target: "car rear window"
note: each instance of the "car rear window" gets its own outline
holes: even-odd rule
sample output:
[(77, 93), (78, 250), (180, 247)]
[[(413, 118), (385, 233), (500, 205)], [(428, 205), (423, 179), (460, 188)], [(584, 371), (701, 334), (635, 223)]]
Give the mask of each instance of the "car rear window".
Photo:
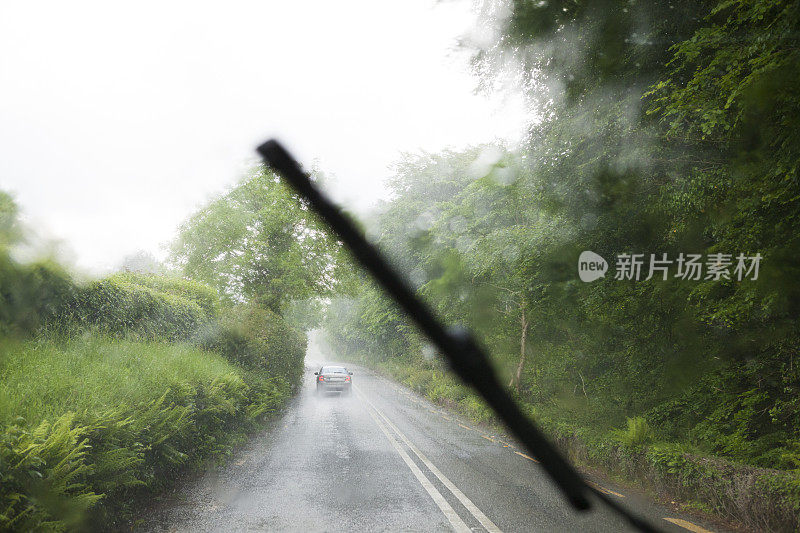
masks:
[(321, 373), (325, 374), (328, 373), (347, 373), (346, 369), (343, 367), (339, 367), (330, 366), (326, 367), (322, 367)]

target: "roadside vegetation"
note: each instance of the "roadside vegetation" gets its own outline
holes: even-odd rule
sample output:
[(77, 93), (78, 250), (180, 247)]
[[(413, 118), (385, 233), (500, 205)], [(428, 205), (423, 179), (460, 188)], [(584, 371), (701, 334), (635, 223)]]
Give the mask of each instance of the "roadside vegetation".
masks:
[[(396, 165), (389, 198), (364, 227), (425, 299), (449, 322), (467, 324), (490, 351), (500, 377), (532, 417), (576, 460), (648, 486), (685, 506), (734, 520), (754, 530), (800, 530), (800, 308), (800, 91), (800, 8), (797, 1), (751, 0), (640, 2), (629, 0), (514, 1), (482, 4), (482, 25), (489, 29), (473, 46), (475, 71), (486, 90), (510, 80), (525, 87), (532, 123), (522, 147), (485, 145), (457, 151), (404, 156)], [(483, 422), (492, 423), (492, 413), (449, 373), (406, 317), (342, 254), (339, 244), (275, 175), (259, 166), (184, 222), (170, 250), (170, 268), (148, 267), (149, 274), (122, 271), (98, 280), (82, 280), (52, 260), (22, 264), (13, 253), (23, 234), (12, 198), (0, 192), (0, 530), (119, 529), (135, 516), (135, 502), (166, 487), (177, 472), (223, 456), (292, 394), (302, 373), (306, 330), (321, 325), (336, 360), (347, 356), (387, 372), (435, 400)], [(686, 278), (675, 261), (682, 254), (699, 254), (706, 269), (710, 254), (729, 254), (728, 276)], [(578, 256), (589, 250), (608, 260), (606, 276), (588, 283), (578, 279)], [(619, 254), (643, 254), (638, 279), (615, 279)], [(760, 272), (734, 273), (738, 254), (760, 257)], [(650, 260), (671, 258), (666, 271), (648, 275)]]
[[(627, 2), (512, 2), (510, 12), (485, 8), (485, 24), (498, 28), (497, 41), (475, 51), (475, 68), (487, 87), (515, 75), (530, 88), (530, 110), (537, 118), (522, 149), (482, 145), (466, 151), (405, 156), (397, 165), (390, 186), (392, 195), (366, 227), (420, 293), (450, 322), (470, 325), (487, 346), (505, 383), (536, 419), (574, 457), (651, 486), (669, 497), (760, 530), (795, 530), (800, 527), (800, 393), (797, 261), (800, 251), (800, 179), (798, 9), (797, 2), (752, 1), (641, 3)], [(331, 305), (323, 329), (333, 350), (386, 370), (435, 400), (456, 406), (477, 419), (489, 419), (489, 411), (450, 376), (404, 316), (355, 269)], [(731, 254), (729, 278), (682, 279), (675, 261), (682, 254)], [(606, 276), (587, 284), (577, 277), (578, 256), (589, 249), (609, 261)], [(615, 279), (618, 254), (642, 254), (644, 261), (639, 279)], [(737, 254), (762, 255), (759, 276), (739, 280), (733, 271)], [(660, 271), (647, 280), (650, 256), (673, 259), (665, 280)]]
[[(0, 192), (0, 531), (61, 531), (125, 529), (136, 519), (137, 504), (170, 486), (180, 472), (202, 466), (226, 456), (234, 446), (276, 413), (295, 390), (302, 372), (306, 341), (304, 333), (285, 319), (280, 308), (270, 309), (254, 298), (230, 291), (220, 294), (215, 287), (181, 276), (179, 272), (160, 274), (119, 272), (98, 280), (82, 281), (51, 259), (25, 264), (14, 259), (14, 251), (22, 236), (15, 204), (9, 196)], [(290, 287), (280, 286), (267, 302), (291, 297)]]

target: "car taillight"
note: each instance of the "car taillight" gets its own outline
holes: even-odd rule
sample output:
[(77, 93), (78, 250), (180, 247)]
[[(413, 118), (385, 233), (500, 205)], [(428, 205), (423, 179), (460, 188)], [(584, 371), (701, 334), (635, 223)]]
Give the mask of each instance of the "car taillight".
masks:
[(324, 377), (323, 376), (319, 376), (319, 381), (324, 381)]

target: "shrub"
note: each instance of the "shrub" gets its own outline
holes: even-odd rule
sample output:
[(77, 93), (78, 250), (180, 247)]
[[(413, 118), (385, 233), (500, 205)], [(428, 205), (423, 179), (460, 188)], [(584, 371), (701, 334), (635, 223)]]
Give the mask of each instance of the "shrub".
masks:
[(282, 317), (269, 310), (253, 305), (245, 304), (234, 307), (224, 312), (216, 323), (200, 338), (200, 345), (204, 348), (221, 354), (227, 359), (248, 369), (265, 371), (272, 375), (283, 377), (293, 384), (298, 381), (303, 370), (306, 347), (306, 338), (301, 332), (290, 327)]
[(208, 322), (207, 316), (199, 305), (193, 302), (172, 294), (160, 292), (147, 287), (112, 277), (92, 282), (80, 289), (74, 303), (67, 311), (71, 316), (65, 320), (78, 324), (92, 326), (106, 333), (117, 336), (136, 335), (146, 339), (154, 339), (161, 338), (171, 340), (187, 339)]
[(463, 411), (471, 418), (479, 422), (486, 423), (490, 422), (494, 420), (494, 413), (487, 405), (483, 399), (473, 394), (469, 394), (461, 403)]
[(0, 334), (30, 334), (45, 332), (68, 336), (89, 326), (116, 336), (134, 335), (147, 339), (163, 338), (170, 340), (188, 339), (217, 315), (219, 301), (213, 289), (198, 282), (160, 276), (149, 276), (124, 273), (84, 284), (77, 284), (65, 270), (55, 263), (46, 261), (24, 264), (17, 263), (4, 253), (0, 253)]
[(642, 417), (627, 418), (627, 430), (616, 430), (612, 432), (613, 436), (624, 445), (630, 447), (641, 447), (650, 444), (654, 439), (654, 434), (646, 420)]
[(144, 274), (128, 272), (123, 272), (112, 275), (107, 279), (148, 288), (158, 292), (173, 295), (197, 304), (209, 319), (215, 318), (219, 314), (220, 300), (219, 295), (215, 289), (198, 281), (190, 280), (171, 275)]
[(65, 311), (71, 306), (76, 296), (77, 289), (70, 277), (59, 265), (49, 261), (44, 261), (23, 265), (12, 260), (8, 255), (0, 253), (0, 334), (29, 334), (43, 327), (56, 327)]

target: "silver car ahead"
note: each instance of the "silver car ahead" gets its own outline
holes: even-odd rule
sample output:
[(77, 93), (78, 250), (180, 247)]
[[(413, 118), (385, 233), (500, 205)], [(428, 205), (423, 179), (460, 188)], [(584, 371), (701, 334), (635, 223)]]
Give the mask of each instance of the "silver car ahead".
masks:
[(319, 371), (314, 373), (316, 384), (316, 389), (317, 393), (322, 393), (332, 391), (338, 391), (345, 395), (351, 395), (352, 379), (353, 372), (348, 372), (346, 368), (342, 366), (332, 366), (322, 366)]

